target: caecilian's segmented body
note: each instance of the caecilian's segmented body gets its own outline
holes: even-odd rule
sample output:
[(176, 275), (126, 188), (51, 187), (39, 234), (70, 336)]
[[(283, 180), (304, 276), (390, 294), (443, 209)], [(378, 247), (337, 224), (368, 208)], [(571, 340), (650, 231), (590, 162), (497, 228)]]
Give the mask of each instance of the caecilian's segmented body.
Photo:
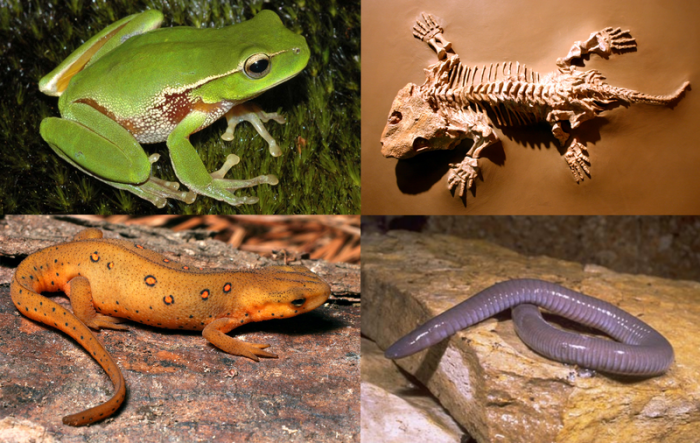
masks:
[[(212, 271), (194, 269), (127, 241), (102, 239), (102, 231), (89, 229), (78, 234), (73, 241), (38, 251), (20, 264), (12, 280), (11, 291), (13, 303), (23, 315), (58, 329), (69, 335), (91, 354), (109, 375), (116, 387), (113, 398), (98, 406), (63, 418), (64, 423), (76, 426), (93, 423), (112, 415), (125, 400), (125, 382), (119, 369), (109, 354), (97, 340), (89, 328), (128, 329), (120, 322), (125, 319), (159, 327), (174, 329), (201, 330), (208, 341), (225, 352), (254, 359), (277, 356), (264, 350), (268, 345), (244, 342), (225, 334), (246, 323), (278, 318), (292, 317), (314, 309), (324, 303), (330, 294), (330, 286), (306, 268), (299, 266), (278, 266), (242, 271)], [(73, 314), (40, 293), (63, 291), (70, 297)]]
[(598, 70), (578, 71), (571, 62), (588, 53), (595, 53), (607, 58), (611, 53), (633, 50), (637, 44), (627, 31), (609, 28), (592, 34), (587, 41), (575, 43), (567, 57), (558, 60), (559, 70), (546, 75), (542, 75), (516, 62), (500, 63), (482, 66), (467, 66), (461, 62), (459, 56), (451, 52), (451, 45), (442, 35), (443, 31), (431, 15), (424, 16), (414, 27), (414, 35), (427, 43), (436, 51), (440, 61), (426, 69), (426, 82), (420, 87), (410, 83), (400, 91), (395, 99), (382, 138), (382, 154), (388, 157), (409, 158), (426, 151), (452, 149), (467, 137), (475, 142), (462, 163), (452, 166), (448, 179), (448, 188), (458, 188), (460, 196), (473, 185), (478, 173), (478, 158), (481, 150), (499, 140), (492, 127), (515, 126), (546, 122), (552, 125), (552, 133), (566, 149), (565, 159), (578, 183), (589, 173), (589, 160), (585, 146), (570, 136), (567, 130), (578, 127), (581, 123), (617, 106), (638, 103), (657, 105), (673, 105), (690, 84), (686, 81), (674, 94), (667, 96), (655, 96), (609, 85)]

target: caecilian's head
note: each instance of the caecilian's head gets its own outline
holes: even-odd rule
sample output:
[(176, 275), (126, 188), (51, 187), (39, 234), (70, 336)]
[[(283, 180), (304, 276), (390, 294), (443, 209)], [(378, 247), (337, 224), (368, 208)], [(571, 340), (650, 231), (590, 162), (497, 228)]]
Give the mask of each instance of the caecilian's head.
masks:
[(322, 305), (330, 295), (330, 286), (307, 268), (300, 266), (272, 266), (256, 270), (256, 278), (253, 283), (242, 289), (242, 294), (247, 300), (246, 304), (253, 321), (292, 317), (310, 311)]

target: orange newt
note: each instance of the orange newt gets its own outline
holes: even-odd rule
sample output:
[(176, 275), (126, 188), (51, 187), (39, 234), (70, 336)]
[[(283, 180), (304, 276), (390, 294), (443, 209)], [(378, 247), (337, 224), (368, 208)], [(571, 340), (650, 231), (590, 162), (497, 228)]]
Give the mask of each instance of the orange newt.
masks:
[[(31, 319), (59, 329), (77, 341), (105, 370), (115, 387), (115, 395), (105, 403), (63, 418), (63, 424), (79, 426), (93, 423), (111, 416), (125, 400), (126, 388), (122, 373), (111, 356), (91, 332), (90, 328), (128, 329), (121, 322), (125, 319), (159, 327), (174, 329), (201, 330), (204, 337), (216, 347), (230, 354), (244, 356), (258, 361), (258, 357), (277, 358), (275, 354), (263, 350), (270, 345), (244, 342), (225, 334), (246, 323), (294, 316), (314, 309), (324, 303), (330, 295), (330, 286), (306, 268), (299, 266), (272, 266), (260, 269), (239, 271), (221, 271), (194, 269), (168, 259), (162, 255), (125, 240), (102, 239), (102, 230), (86, 229), (77, 234), (72, 241), (41, 250), (27, 257), (18, 267), (11, 284), (11, 295), (14, 304), (21, 313)], [(73, 313), (40, 293), (63, 291), (69, 297)]]

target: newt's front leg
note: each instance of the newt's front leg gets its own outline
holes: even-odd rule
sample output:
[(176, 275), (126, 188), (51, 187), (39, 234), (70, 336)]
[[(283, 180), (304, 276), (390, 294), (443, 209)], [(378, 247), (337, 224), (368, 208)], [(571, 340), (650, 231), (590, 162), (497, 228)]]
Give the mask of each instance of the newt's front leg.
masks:
[(277, 355), (261, 350), (270, 347), (266, 344), (262, 344), (245, 342), (226, 335), (228, 332), (248, 322), (244, 319), (228, 318), (220, 318), (215, 320), (206, 326), (203, 331), (203, 336), (211, 343), (218, 348), (230, 354), (243, 356), (251, 359), (255, 361), (259, 361), (258, 357), (273, 358), (277, 358)]

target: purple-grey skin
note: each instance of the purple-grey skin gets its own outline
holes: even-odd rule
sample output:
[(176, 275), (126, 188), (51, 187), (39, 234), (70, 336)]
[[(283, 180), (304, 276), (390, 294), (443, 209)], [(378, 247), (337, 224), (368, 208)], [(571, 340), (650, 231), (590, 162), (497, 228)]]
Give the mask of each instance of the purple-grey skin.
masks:
[[(516, 332), (523, 342), (538, 353), (553, 360), (576, 365), (605, 373), (648, 377), (661, 375), (667, 371), (674, 358), (673, 347), (661, 334), (641, 320), (607, 302), (583, 294), (546, 281), (531, 279), (516, 279), (495, 284), (425, 323), (386, 349), (385, 357), (391, 359), (403, 358), (436, 344), (460, 330), (471, 326), (511, 307)], [(550, 325), (544, 320), (537, 305), (550, 312), (604, 332), (619, 342), (561, 330)]]

